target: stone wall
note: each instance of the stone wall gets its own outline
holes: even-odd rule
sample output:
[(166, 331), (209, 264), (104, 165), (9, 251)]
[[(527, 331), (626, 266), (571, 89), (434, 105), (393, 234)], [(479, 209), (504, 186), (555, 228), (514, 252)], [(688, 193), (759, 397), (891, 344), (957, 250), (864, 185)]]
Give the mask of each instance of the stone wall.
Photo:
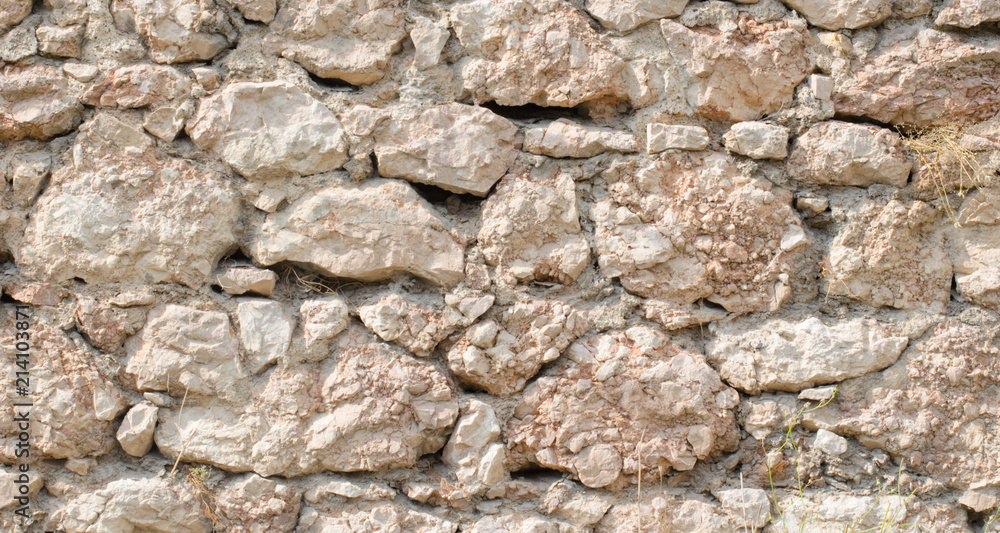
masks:
[(0, 418), (2, 530), (113, 533), (302, 532), (489, 533), (983, 531), (1000, 495), (1000, 6), (996, 0), (753, 0), (694, 2), (686, 0), (0, 0), (0, 345), (5, 373)]

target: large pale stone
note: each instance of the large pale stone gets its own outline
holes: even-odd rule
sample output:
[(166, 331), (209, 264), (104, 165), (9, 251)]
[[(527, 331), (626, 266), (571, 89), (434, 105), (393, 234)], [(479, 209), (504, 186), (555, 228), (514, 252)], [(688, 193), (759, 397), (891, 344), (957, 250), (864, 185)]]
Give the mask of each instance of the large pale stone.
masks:
[(425, 17), (419, 17), (409, 34), (415, 49), (414, 66), (419, 69), (425, 69), (437, 65), (440, 61), (440, 55), (451, 34), (448, 30), (446, 21), (436, 23)]
[(240, 302), (237, 308), (240, 330), (240, 338), (242, 347), (247, 356), (243, 361), (251, 373), (258, 373), (268, 366), (284, 358), (288, 352), (295, 324), (290, 312), (283, 304), (271, 300), (257, 299)]
[(894, 336), (874, 320), (868, 319), (845, 320), (828, 325), (815, 316), (800, 322), (794, 322), (783, 319), (772, 319), (765, 322), (742, 320), (724, 324), (714, 323), (709, 326), (714, 338), (706, 346), (707, 358), (719, 371), (721, 376), (728, 384), (750, 394), (758, 394), (763, 391), (798, 391), (818, 385), (833, 383), (883, 369), (894, 363), (908, 344), (907, 336)]
[[(808, 531), (812, 533), (840, 533), (853, 530), (862, 531), (866, 529), (892, 531), (910, 521), (906, 520), (908, 499), (906, 495), (890, 494), (857, 495), (838, 491), (815, 491), (782, 491), (776, 494), (776, 505), (783, 518), (782, 532)], [(942, 531), (956, 531), (953, 529), (942, 529)]]
[(234, 0), (233, 4), (238, 8), (242, 16), (246, 19), (265, 23), (270, 23), (274, 18), (277, 11), (277, 4), (276, 0)]
[(754, 120), (791, 105), (795, 89), (815, 68), (808, 51), (813, 40), (803, 22), (799, 21), (759, 22), (749, 17), (731, 30), (721, 31), (708, 27), (688, 28), (667, 18), (661, 21), (661, 30), (670, 53), (687, 71), (689, 87), (686, 92), (688, 103), (700, 115), (713, 120), (737, 121)]
[(302, 320), (306, 343), (311, 344), (316, 341), (330, 339), (338, 335), (348, 327), (350, 321), (348, 301), (339, 296), (328, 296), (323, 298), (303, 301), (299, 309)]
[(405, 298), (399, 295), (392, 294), (360, 307), (357, 312), (363, 323), (385, 341), (397, 343), (416, 355), (424, 357), (429, 356), (440, 342), (458, 329), (469, 325), (490, 308), (494, 301), (493, 295), (463, 299), (454, 306), (442, 306), (429, 305), (414, 298)]
[(651, 154), (673, 149), (698, 151), (707, 148), (709, 141), (708, 132), (705, 128), (698, 126), (672, 125), (657, 123), (648, 123), (647, 128), (647, 152)]
[(893, 0), (781, 0), (786, 4), (802, 14), (810, 24), (828, 30), (835, 31), (845, 29), (855, 29), (878, 24), (890, 16), (892, 12)]
[(81, 101), (92, 106), (115, 108), (136, 108), (160, 104), (190, 93), (191, 89), (191, 80), (179, 70), (173, 67), (162, 65), (140, 64), (120, 68), (113, 71), (108, 75), (89, 86), (81, 97)]
[(0, 142), (8, 142), (27, 138), (43, 140), (70, 131), (79, 123), (83, 108), (72, 93), (67, 79), (60, 69), (41, 65), (23, 66), (6, 65), (0, 72)]
[[(355, 532), (386, 532), (397, 531), (409, 533), (456, 533), (458, 524), (426, 509), (400, 500), (382, 500), (368, 501), (364, 499), (345, 500), (344, 498), (337, 498), (318, 507), (304, 507), (296, 531), (304, 533)], [(497, 530), (487, 530), (492, 533)]]
[(492, 101), (505, 106), (518, 106), (530, 103), (545, 106), (571, 107), (594, 100), (626, 100), (626, 91), (621, 75), (624, 64), (601, 40), (583, 15), (571, 5), (557, 0), (472, 0), (457, 5), (451, 9), (451, 19), (456, 35), (468, 54), (460, 63), (465, 87), (477, 103)]
[(411, 273), (440, 285), (455, 285), (464, 277), (464, 247), (458, 238), (452, 234), (445, 221), (407, 183), (396, 180), (372, 179), (359, 184), (334, 185), (308, 193), (284, 210), (268, 216), (251, 246), (251, 253), (261, 264), (270, 265), (283, 261), (292, 261), (308, 265), (328, 275), (368, 281), (388, 278), (403, 272)]
[(943, 311), (950, 298), (952, 265), (944, 250), (941, 237), (926, 230), (937, 216), (936, 210), (925, 202), (871, 199), (847, 212), (847, 222), (838, 232), (831, 243), (826, 259), (824, 280), (828, 294), (849, 296), (874, 306), (890, 306), (902, 309), (921, 308), (937, 312)]
[(131, 338), (126, 345), (129, 355), (123, 372), (132, 380), (139, 391), (164, 391), (176, 396), (182, 396), (186, 393), (210, 396), (219, 395), (226, 396), (232, 386), (247, 376), (240, 361), (239, 343), (226, 314), (215, 311), (204, 311), (182, 305), (168, 304), (151, 310), (142, 334)]
[(455, 475), (459, 482), (466, 486), (471, 493), (477, 493), (497, 485), (505, 475), (503, 446), (500, 442), (501, 430), (493, 408), (479, 400), (470, 400), (462, 410), (462, 414), (456, 423), (451, 437), (442, 452), (442, 461), (455, 471)]
[(77, 330), (87, 338), (93, 346), (107, 353), (114, 353), (121, 347), (127, 337), (128, 332), (119, 315), (111, 307), (92, 298), (78, 298), (77, 306), (74, 314)]
[(0, 0), (0, 33), (17, 24), (31, 13), (32, 6), (32, 2), (29, 0)]
[(963, 28), (971, 28), (989, 22), (995, 22), (1000, 21), (1000, 1), (994, 0), (950, 0), (946, 7), (937, 16), (935, 23), (940, 26), (955, 26)]
[(595, 156), (607, 152), (638, 152), (638, 142), (633, 134), (599, 127), (582, 125), (567, 119), (558, 119), (546, 125), (529, 128), (525, 131), (524, 150), (536, 154), (559, 158), (583, 158)]
[(961, 227), (949, 227), (947, 235), (948, 252), (953, 265), (957, 290), (966, 299), (976, 304), (1000, 310), (1000, 226), (994, 225), (971, 224)]
[(564, 358), (548, 370), (528, 388), (508, 427), (507, 438), (513, 468), (521, 468), (531, 463), (576, 474), (585, 485), (613, 487), (638, 480), (640, 467), (645, 482), (668, 469), (691, 470), (697, 461), (734, 448), (739, 438), (733, 411), (740, 398), (735, 391), (725, 386), (701, 355), (684, 351), (671, 344), (665, 335), (645, 327), (635, 327), (627, 330), (603, 333), (575, 343)]
[(571, 342), (586, 332), (589, 324), (584, 315), (566, 304), (556, 301), (536, 300), (516, 304), (497, 318), (484, 320), (467, 329), (447, 345), (447, 360), (450, 368), (462, 382), (481, 388), (492, 394), (511, 395), (523, 389), (528, 381), (547, 363), (555, 361)]
[(109, 115), (100, 114), (82, 127), (72, 151), (72, 161), (54, 173), (50, 183), (38, 201), (17, 256), (21, 272), (32, 277), (58, 281), (79, 277), (90, 283), (123, 282), (179, 282), (191, 287), (198, 287), (207, 281), (220, 258), (236, 247), (234, 230), (240, 206), (232, 187), (219, 176), (186, 160), (170, 157), (158, 150), (149, 136)]
[[(115, 450), (115, 421), (128, 407), (123, 394), (112, 375), (104, 368), (99, 354), (88, 348), (79, 336), (66, 334), (53, 324), (36, 316), (29, 320), (29, 359), (27, 383), (16, 379), (15, 371), (25, 371), (17, 362), (26, 360), (16, 356), (15, 334), (24, 330), (15, 330), (14, 308), (8, 308), (0, 332), (9, 341), (0, 345), (0, 354), (8, 364), (9, 379), (0, 380), (0, 395), (10, 406), (0, 412), (0, 459), (9, 464), (19, 464), (26, 458), (17, 456), (20, 429), (15, 417), (27, 414), (29, 422), (30, 459), (63, 459), (105, 455)], [(14, 402), (34, 404), (30, 407), (15, 407)]]
[(609, 0), (588, 0), (586, 4), (586, 10), (607, 28), (622, 31), (628, 31), (648, 21), (679, 16), (683, 11), (689, 0), (627, 0), (623, 1)]
[(691, 304), (704, 297), (736, 313), (777, 309), (790, 293), (790, 275), (802, 268), (804, 253), (810, 241), (803, 231), (800, 220), (791, 205), (791, 193), (773, 186), (764, 180), (745, 176), (721, 154), (700, 156), (676, 154), (655, 162), (637, 172), (629, 168), (604, 173), (608, 183), (608, 198), (595, 202), (590, 211), (595, 223), (595, 247), (602, 272), (608, 276), (619, 277), (626, 290), (647, 298), (658, 298), (678, 305)]
[(39, 52), (45, 55), (64, 58), (74, 58), (80, 56), (85, 30), (85, 25), (73, 25), (66, 27), (48, 24), (42, 24), (36, 29), (35, 33), (38, 43)]
[(835, 71), (835, 87), (833, 98), (837, 113), (870, 118), (886, 123), (922, 126), (959, 126), (993, 117), (1000, 109), (1000, 65), (992, 59), (1000, 53), (1000, 42), (957, 33), (923, 28), (919, 25), (907, 25), (884, 31), (876, 48), (864, 57), (852, 60), (843, 71)]
[(405, 16), (398, 0), (338, 0), (333, 2), (322, 0), (294, 0), (281, 3), (277, 16), (270, 26), (273, 33), (271, 46), (283, 57), (299, 63), (307, 70), (323, 78), (338, 78), (355, 85), (371, 84), (384, 77), (389, 59), (405, 36)]
[(908, 471), (929, 476), (948, 487), (961, 489), (992, 484), (1000, 474), (1000, 430), (997, 423), (996, 393), (1000, 380), (996, 371), (996, 361), (1000, 348), (993, 330), (996, 319), (995, 313), (981, 311), (963, 314), (968, 322), (950, 319), (940, 324), (906, 350), (898, 362), (884, 371), (844, 382), (839, 386), (835, 402), (829, 406), (805, 415), (804, 422), (811, 428), (822, 428), (839, 434), (852, 436), (865, 446), (880, 448), (901, 459), (906, 458)]
[(234, 533), (263, 533), (267, 532), (290, 533), (294, 531), (297, 523), (302, 494), (301, 490), (279, 478), (263, 478), (253, 473), (244, 475), (229, 477), (215, 493), (214, 507), (221, 530)]
[(174, 63), (209, 60), (229, 46), (229, 41), (221, 32), (227, 25), (224, 11), (218, 8), (214, 0), (113, 0), (111, 7), (118, 27), (127, 32), (136, 31), (145, 38), (148, 44), (150, 58), (157, 63)]
[(198, 147), (211, 152), (225, 161), (241, 174), (250, 179), (261, 179), (320, 173), (340, 168), (347, 160), (347, 143), (344, 131), (336, 116), (323, 104), (287, 82), (277, 81), (260, 83), (239, 82), (228, 85), (218, 93), (202, 102), (195, 117), (187, 126), (187, 132)]
[(58, 530), (68, 533), (86, 533), (112, 531), (132, 532), (211, 533), (213, 523), (205, 516), (204, 507), (191, 486), (178, 479), (148, 476), (144, 478), (128, 477), (108, 482), (97, 490), (81, 492), (59, 502), (51, 518)]
[(746, 530), (760, 528), (766, 525), (771, 519), (771, 503), (767, 493), (764, 489), (743, 488), (737, 489), (722, 490), (715, 493), (725, 511), (732, 517), (736, 518), (739, 525)]
[(331, 351), (337, 355), (315, 364), (288, 365), (258, 378), (247, 378), (234, 384), (231, 402), (221, 398), (189, 398), (185, 409), (162, 409), (155, 436), (157, 447), (170, 458), (182, 455), (184, 460), (211, 464), (232, 472), (253, 471), (263, 476), (294, 476), (323, 471), (375, 471), (412, 466), (419, 456), (440, 450), (459, 411), (446, 377), (439, 370), (373, 338), (359, 325), (338, 337)]
[(502, 177), (515, 158), (517, 151), (514, 144), (517, 128), (512, 122), (482, 107), (453, 103), (434, 107), (422, 112), (406, 110), (396, 112), (386, 126), (376, 134), (375, 154), (377, 158), (379, 174), (384, 177), (398, 177), (416, 182), (434, 185), (456, 193), (469, 193), (484, 197), (496, 181)]
[(826, 121), (813, 126), (802, 135), (797, 138), (787, 164), (790, 176), (800, 181), (822, 185), (867, 187), (875, 182), (901, 187), (906, 186), (912, 164), (906, 157), (903, 144), (898, 135), (886, 129), (870, 125), (833, 121)]
[(784, 159), (787, 155), (787, 148), (789, 136), (789, 130), (783, 126), (761, 122), (750, 121), (734, 124), (724, 136), (724, 142), (727, 150), (756, 159)]
[(117, 432), (116, 437), (122, 448), (130, 455), (137, 457), (142, 457), (150, 451), (153, 444), (153, 436), (157, 418), (158, 408), (150, 402), (146, 401), (136, 405), (129, 410)]
[(240, 295), (247, 293), (270, 296), (277, 281), (277, 275), (274, 271), (246, 266), (231, 266), (220, 270), (216, 275), (214, 280), (227, 294)]
[(501, 181), (496, 190), (484, 203), (482, 214), (483, 223), (478, 235), (478, 240), (488, 263), (496, 266), (499, 274), (524, 282), (535, 280), (553, 280), (569, 285), (578, 277), (590, 260), (590, 244), (581, 232), (574, 181), (555, 164), (546, 164), (530, 169), (519, 165)]

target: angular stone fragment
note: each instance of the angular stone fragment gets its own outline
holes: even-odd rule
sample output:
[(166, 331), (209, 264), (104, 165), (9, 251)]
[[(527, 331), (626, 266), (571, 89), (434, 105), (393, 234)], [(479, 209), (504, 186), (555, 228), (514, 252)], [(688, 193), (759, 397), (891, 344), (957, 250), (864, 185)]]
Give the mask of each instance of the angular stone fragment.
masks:
[(30, 14), (32, 7), (32, 2), (29, 0), (0, 0), (0, 34), (9, 28), (14, 26)]
[(311, 345), (314, 341), (331, 339), (345, 330), (350, 322), (348, 301), (339, 296), (328, 296), (323, 298), (303, 301), (299, 309), (302, 320), (306, 343)]
[(872, 319), (844, 320), (829, 326), (814, 316), (799, 323), (775, 318), (767, 321), (736, 321), (725, 324), (710, 324), (709, 329), (713, 334), (713, 340), (706, 345), (707, 358), (718, 370), (727, 383), (747, 393), (756, 395), (763, 391), (788, 391), (795, 392), (818, 385), (833, 383), (883, 369), (894, 363), (908, 344), (907, 336), (893, 336), (882, 326)]
[(447, 364), (461, 381), (483, 389), (491, 394), (510, 395), (523, 389), (528, 379), (532, 378), (544, 365), (557, 359), (570, 343), (587, 331), (589, 324), (583, 314), (558, 301), (535, 300), (516, 304), (497, 319), (485, 320), (469, 328), (447, 347)]
[(743, 16), (732, 30), (721, 31), (705, 27), (691, 29), (671, 20), (661, 20), (661, 28), (670, 54), (684, 66), (689, 77), (688, 102), (700, 115), (713, 120), (741, 121), (757, 119), (791, 105), (795, 88), (815, 69), (808, 50), (812, 44), (812, 39), (803, 21), (786, 20), (775, 22), (762, 22)]
[(595, 246), (601, 270), (606, 276), (619, 277), (626, 290), (647, 298), (657, 298), (680, 305), (693, 303), (702, 298), (721, 305), (731, 312), (742, 313), (776, 309), (790, 293), (790, 275), (800, 269), (809, 240), (803, 231), (800, 220), (791, 205), (792, 194), (763, 180), (744, 176), (721, 154), (702, 156), (676, 154), (655, 162), (637, 172), (630, 169), (605, 173), (609, 195), (592, 206), (591, 215), (595, 222)]
[[(115, 420), (127, 407), (122, 391), (100, 363), (100, 356), (92, 350), (77, 336), (69, 336), (48, 321), (34, 317), (30, 320), (29, 361), (27, 384), (16, 379), (14, 372), (24, 370), (14, 362), (25, 360), (16, 356), (19, 351), (14, 340), (16, 331), (13, 308), (6, 313), (0, 335), (11, 340), (0, 345), (0, 354), (9, 364), (10, 379), (0, 381), (0, 395), (11, 407), (0, 412), (0, 459), (9, 464), (17, 464), (26, 458), (15, 457), (20, 430), (15, 419), (26, 410), (13, 406), (14, 402), (30, 401), (30, 459), (62, 459), (104, 455), (114, 450)], [(27, 387), (27, 395), (23, 395), (17, 387)]]
[(192, 288), (207, 282), (219, 259), (236, 246), (234, 230), (240, 206), (232, 187), (216, 174), (205, 170), (188, 161), (167, 156), (155, 147), (151, 137), (109, 115), (99, 114), (82, 128), (74, 144), (72, 162), (54, 173), (51, 182), (38, 201), (18, 255), (18, 264), (24, 274), (57, 282), (78, 277), (90, 283), (137, 281), (151, 283), (180, 282)]
[(908, 25), (884, 31), (876, 48), (864, 57), (853, 60), (846, 71), (835, 76), (836, 84), (833, 99), (837, 113), (874, 119), (885, 123), (924, 126), (959, 126), (993, 117), (1000, 109), (1000, 65), (991, 58), (1000, 53), (1000, 41), (979, 39), (959, 33), (926, 29), (918, 25)]
[(813, 126), (796, 139), (791, 155), (788, 160), (788, 170), (791, 177), (800, 181), (822, 185), (867, 187), (875, 182), (901, 187), (906, 186), (912, 164), (906, 157), (903, 144), (898, 135), (886, 129), (870, 125), (833, 121), (826, 121)]
[(892, 0), (783, 0), (783, 2), (803, 15), (810, 24), (827, 30), (834, 31), (845, 29), (855, 29), (878, 24), (890, 16), (893, 4)]
[(1000, 226), (992, 225), (971, 224), (963, 227), (950, 227), (947, 231), (948, 254), (953, 264), (954, 278), (958, 293), (968, 300), (976, 304), (1000, 310)]
[(92, 81), (100, 72), (96, 66), (90, 64), (66, 62), (62, 66), (64, 72), (72, 78), (83, 83)]
[(115, 108), (136, 108), (159, 104), (190, 93), (191, 87), (191, 80), (176, 68), (162, 65), (139, 64), (120, 68), (115, 70), (89, 87), (81, 97), (83, 103), (93, 106)]
[(117, 432), (116, 437), (122, 448), (130, 455), (137, 457), (141, 457), (147, 454), (152, 448), (154, 431), (157, 420), (158, 407), (149, 402), (141, 402), (130, 409), (123, 420)]
[(58, 69), (42, 65), (22, 66), (6, 65), (0, 72), (0, 142), (9, 142), (27, 138), (42, 140), (71, 131), (79, 122), (84, 109), (71, 92), (65, 75)]
[(926, 230), (937, 214), (933, 207), (921, 201), (880, 200), (872, 199), (847, 213), (847, 222), (839, 231), (831, 243), (825, 262), (826, 270), (823, 279), (829, 295), (846, 295), (874, 306), (890, 306), (901, 309), (923, 308), (935, 312), (942, 312), (950, 298), (952, 265), (944, 250), (941, 238)]
[(221, 270), (216, 274), (215, 281), (227, 294), (238, 295), (249, 293), (264, 296), (270, 296), (275, 286), (277, 279), (277, 275), (274, 271), (246, 266), (230, 266)]
[(451, 35), (447, 28), (447, 21), (436, 23), (425, 17), (419, 17), (409, 34), (415, 48), (414, 66), (418, 69), (426, 69), (439, 63), (441, 53), (448, 39)]
[(883, 495), (877, 494), (862, 496), (839, 491), (828, 490), (824, 491), (816, 490), (804, 492), (782, 491), (778, 494), (775, 504), (784, 519), (783, 529), (790, 532), (807, 530), (811, 533), (841, 533), (846, 530), (883, 529), (891, 531), (906, 523), (908, 498), (900, 494)]
[(656, 123), (648, 123), (647, 128), (647, 152), (651, 154), (660, 152), (670, 149), (674, 149), (698, 151), (707, 148), (709, 141), (708, 131), (704, 127), (696, 126), (672, 125)]
[(430, 184), (457, 193), (469, 193), (484, 197), (496, 181), (502, 177), (515, 158), (517, 151), (514, 144), (517, 128), (512, 122), (484, 108), (453, 103), (434, 107), (422, 112), (410, 110), (394, 113), (392, 119), (376, 135), (375, 154), (377, 158), (379, 174), (385, 177), (400, 177), (414, 182)]
[(246, 355), (244, 363), (249, 371), (255, 374), (260, 372), (268, 366), (284, 358), (288, 351), (295, 323), (289, 310), (281, 303), (269, 300), (256, 299), (240, 302), (237, 308), (240, 330), (241, 345)]
[(276, 0), (235, 0), (233, 3), (239, 10), (242, 16), (246, 19), (265, 23), (270, 23), (274, 18), (277, 11), (277, 4)]
[(188, 99), (177, 102), (173, 102), (160, 106), (146, 114), (143, 124), (144, 129), (158, 138), (167, 142), (172, 142), (183, 129), (188, 120), (195, 112), (194, 100)]
[(263, 476), (294, 476), (323, 471), (375, 471), (412, 466), (419, 456), (434, 452), (444, 446), (450, 428), (459, 411), (446, 377), (437, 369), (373, 338), (357, 325), (338, 338), (331, 357), (317, 364), (281, 367), (256, 379), (250, 377), (232, 385), (232, 401), (216, 398), (189, 398), (185, 410), (161, 410), (155, 438), (158, 448), (171, 459), (180, 454), (185, 460), (211, 464), (230, 471), (253, 471)]
[(129, 354), (123, 373), (135, 382), (138, 391), (164, 391), (176, 396), (182, 396), (187, 392), (200, 395), (219, 395), (223, 397), (230, 392), (231, 387), (244, 378), (246, 374), (240, 362), (239, 343), (226, 314), (214, 311), (203, 311), (182, 305), (169, 304), (152, 309), (141, 336), (133, 337), (126, 346)]
[(593, 487), (614, 486), (637, 481), (640, 468), (644, 479), (655, 479), (656, 473), (667, 469), (690, 470), (697, 461), (734, 448), (739, 438), (732, 409), (739, 401), (737, 393), (724, 385), (700, 355), (680, 350), (662, 334), (644, 326), (596, 335), (571, 346), (567, 356), (529, 386), (508, 427), (507, 439), (513, 468), (520, 468), (530, 463), (573, 473), (584, 483)]
[(85, 31), (85, 25), (73, 25), (65, 27), (47, 24), (42, 24), (34, 31), (38, 42), (39, 53), (55, 57), (70, 58), (80, 57), (81, 49)]
[(495, 299), (491, 294), (478, 298), (466, 298), (457, 305), (441, 308), (425, 305), (418, 301), (393, 294), (361, 307), (358, 312), (363, 323), (385, 341), (397, 343), (416, 355), (424, 357), (429, 356), (440, 342), (459, 328), (467, 326), (489, 309)]
[(765, 526), (770, 520), (770, 511), (771, 503), (766, 491), (761, 489), (742, 488), (718, 491), (715, 495), (722, 505), (723, 510), (736, 519), (740, 527), (747, 529), (756, 529)]
[(483, 220), (478, 239), (488, 264), (496, 266), (499, 274), (521, 282), (536, 280), (552, 280), (569, 285), (578, 277), (590, 260), (590, 244), (581, 232), (574, 181), (555, 164), (546, 164), (530, 169), (519, 165), (501, 181), (496, 190), (484, 203), (482, 213)]
[(628, 0), (624, 1), (606, 0), (588, 0), (586, 4), (586, 10), (605, 27), (620, 31), (628, 31), (648, 21), (665, 18), (675, 17), (681, 14), (689, 0)]
[(61, 501), (50, 519), (58, 530), (70, 533), (88, 533), (92, 531), (140, 531), (182, 533), (211, 533), (213, 523), (206, 517), (201, 503), (191, 487), (178, 479), (149, 476), (145, 477), (129, 477), (112, 481), (95, 491), (81, 492)]
[(335, 115), (319, 101), (287, 82), (277, 81), (260, 83), (240, 82), (230, 84), (213, 96), (202, 101), (195, 117), (187, 126), (187, 132), (198, 147), (211, 152), (225, 161), (241, 174), (250, 179), (263, 179), (320, 173), (340, 168), (347, 160), (347, 143), (344, 131)]
[(396, 180), (372, 179), (359, 184), (346, 183), (312, 191), (285, 209), (268, 216), (250, 248), (254, 259), (265, 266), (284, 261), (292, 261), (308, 265), (327, 275), (369, 281), (388, 278), (402, 272), (411, 273), (437, 284), (446, 286), (458, 284), (464, 274), (464, 247), (439, 215), (407, 183)]
[(1000, 21), (1000, 1), (994, 0), (950, 0), (946, 7), (937, 16), (935, 23), (940, 26), (955, 26), (963, 28), (971, 28), (989, 22), (995, 22)]
[(248, 474), (227, 479), (216, 494), (214, 505), (222, 530), (234, 533), (262, 533), (269, 532), (292, 533), (297, 523), (302, 493), (280, 479), (263, 478), (255, 474)]
[(727, 311), (715, 307), (695, 304), (678, 304), (673, 302), (656, 299), (648, 299), (642, 303), (643, 316), (658, 323), (669, 331), (706, 324), (716, 320), (720, 320), (728, 316)]
[(95, 347), (107, 353), (114, 353), (122, 346), (128, 334), (119, 317), (110, 306), (103, 304), (92, 298), (80, 298), (78, 301), (75, 316), (77, 328), (91, 343)]
[(470, 400), (456, 424), (451, 437), (442, 452), (442, 461), (455, 470), (456, 479), (472, 494), (479, 493), (498, 484), (506, 476), (504, 448), (500, 441), (501, 430), (494, 411), (489, 405), (477, 400)]
[(788, 129), (782, 126), (760, 122), (750, 121), (735, 123), (724, 136), (724, 142), (727, 150), (756, 159), (784, 159), (787, 155), (787, 149), (789, 134)]
[(992, 312), (981, 312), (964, 314), (978, 325), (950, 319), (940, 324), (906, 350), (898, 362), (884, 371), (844, 382), (839, 386), (836, 399), (831, 405), (804, 415), (804, 421), (810, 428), (822, 428), (839, 434), (852, 436), (865, 446), (881, 448), (896, 457), (907, 458), (907, 470), (932, 477), (947, 487), (965, 489), (971, 486), (992, 484), (1000, 473), (1000, 429), (997, 415), (996, 392), (1000, 382), (996, 362), (1000, 349), (992, 329), (996, 319)]
[(524, 150), (536, 154), (559, 158), (583, 158), (595, 156), (607, 152), (638, 152), (638, 143), (634, 135), (605, 128), (582, 125), (567, 119), (558, 119), (545, 126), (532, 127), (525, 130)]
[(150, 59), (158, 63), (176, 63), (209, 60), (230, 45), (228, 39), (220, 33), (225, 27), (225, 13), (216, 6), (215, 0), (113, 0), (111, 8), (117, 26), (125, 32), (136, 31), (148, 42)]
[(15, 300), (24, 303), (36, 306), (58, 306), (68, 293), (61, 287), (57, 285), (46, 283), (22, 283), (14, 282), (5, 286), (8, 295)]
[(625, 100), (627, 92), (621, 74), (624, 64), (601, 40), (582, 14), (568, 3), (552, 0), (533, 1), (523, 0), (472, 0), (456, 5), (451, 11), (451, 20), (457, 36), (469, 56), (460, 63), (465, 87), (477, 104), (491, 100), (502, 106), (518, 106), (531, 103), (543, 106), (572, 107), (584, 102), (599, 100)]
[(821, 429), (817, 431), (816, 436), (812, 444), (812, 447), (830, 456), (840, 456), (847, 452), (848, 448), (848, 440), (827, 430)]
[(32, 24), (25, 24), (13, 28), (4, 35), (0, 35), (0, 60), (9, 63), (16, 63), (21, 62), (33, 56), (38, 53), (38, 42)]
[(307, 70), (322, 78), (338, 78), (355, 85), (371, 84), (385, 76), (387, 63), (405, 36), (405, 16), (398, 0), (345, 0), (333, 3), (320, 0), (294, 0), (282, 3), (276, 17), (270, 26), (273, 33), (271, 46), (283, 57), (300, 64)]

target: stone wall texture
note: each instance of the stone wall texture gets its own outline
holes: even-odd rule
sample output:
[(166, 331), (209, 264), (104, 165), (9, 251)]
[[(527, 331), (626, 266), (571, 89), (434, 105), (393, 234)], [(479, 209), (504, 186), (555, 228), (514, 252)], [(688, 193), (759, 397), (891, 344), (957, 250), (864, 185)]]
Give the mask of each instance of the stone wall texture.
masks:
[(1000, 532), (1000, 387), (1000, 0), (0, 0), (0, 530), (21, 533), (685, 533)]

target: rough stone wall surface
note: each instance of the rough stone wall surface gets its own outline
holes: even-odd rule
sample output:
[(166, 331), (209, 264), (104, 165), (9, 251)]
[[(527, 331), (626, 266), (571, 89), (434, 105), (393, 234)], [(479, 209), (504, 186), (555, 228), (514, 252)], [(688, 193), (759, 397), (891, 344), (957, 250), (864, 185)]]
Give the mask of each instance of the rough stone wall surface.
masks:
[(13, 532), (120, 533), (683, 533), (1000, 532), (1000, 315), (1000, 1), (970, 0), (0, 0), (0, 530)]

